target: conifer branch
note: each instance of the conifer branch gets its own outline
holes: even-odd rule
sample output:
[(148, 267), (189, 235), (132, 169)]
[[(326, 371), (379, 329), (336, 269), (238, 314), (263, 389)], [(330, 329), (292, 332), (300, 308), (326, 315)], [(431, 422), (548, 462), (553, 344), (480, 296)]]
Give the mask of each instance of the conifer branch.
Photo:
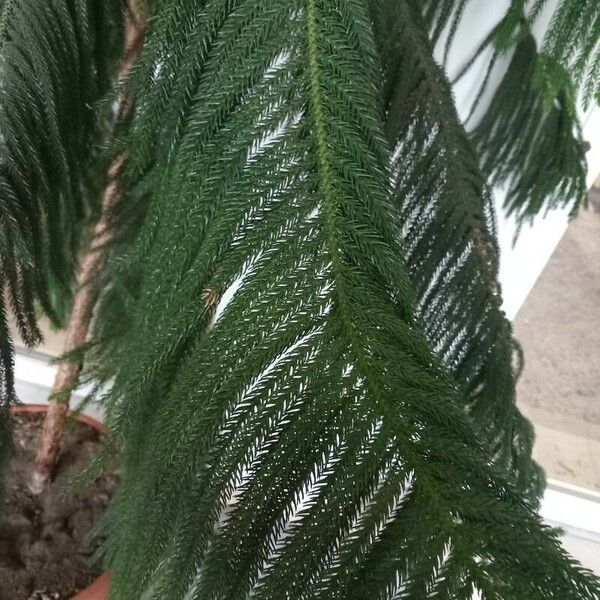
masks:
[[(585, 110), (600, 92), (600, 4), (591, 0), (561, 0), (555, 11), (542, 47), (543, 52), (557, 62), (570, 74), (576, 94), (581, 98)], [(539, 8), (534, 6), (532, 10)]]
[[(505, 186), (508, 190), (505, 205), (508, 214), (514, 215), (519, 227), (541, 213), (560, 207), (569, 207), (572, 218), (587, 201), (585, 153), (589, 147), (583, 138), (576, 110), (577, 97), (581, 95), (586, 106), (600, 84), (600, 57), (600, 9), (596, 2), (562, 0), (556, 9), (540, 52), (529, 29), (539, 16), (546, 1), (512, 0), (504, 18), (492, 29), (456, 78), (462, 78), (486, 48), (493, 47), (493, 53), (483, 82), (473, 104), (468, 121), (480, 103), (498, 57), (512, 52), (509, 70), (504, 76), (485, 115), (475, 127), (473, 140), (482, 159), (481, 166), (491, 185)], [(439, 30), (445, 28), (452, 17), (460, 18), (464, 6), (461, 0), (431, 0), (423, 8), (432, 28)], [(453, 25), (445, 43), (450, 44), (456, 29)]]
[(543, 490), (544, 480), (540, 468), (532, 462), (533, 429), (517, 410), (513, 358), (516, 342), (512, 336), (512, 329), (501, 308), (502, 298), (498, 277), (499, 260), (492, 199), (474, 151), (454, 107), (451, 87), (441, 68), (437, 65), (416, 4), (404, 1), (378, 2), (373, 3), (379, 5), (380, 43), (385, 75), (384, 96), (385, 131), (393, 150), (394, 194), (401, 208), (404, 227), (405, 254), (415, 291), (419, 319), (432, 347), (436, 349), (455, 378), (467, 408), (492, 460), (510, 476), (535, 505)]
[[(140, 236), (128, 259), (138, 276), (138, 290), (128, 312), (132, 322), (105, 372), (113, 371), (115, 383), (104, 399), (110, 411), (110, 445), (122, 451), (123, 483), (109, 517), (106, 556), (113, 575), (112, 596), (120, 600), (256, 598), (260, 600), (425, 598), (429, 597), (470, 599), (475, 588), (497, 598), (595, 599), (599, 582), (564, 555), (556, 538), (492, 468), (467, 419), (453, 383), (428, 346), (414, 316), (410, 278), (402, 258), (400, 216), (390, 194), (390, 159), (379, 116), (379, 64), (372, 23), (362, 0), (205, 0), (175, 0), (160, 7), (140, 64), (160, 66), (146, 82), (151, 91), (135, 116), (128, 147), (146, 147), (164, 171)], [(157, 141), (153, 132), (162, 130), (164, 118), (179, 125), (169, 135), (168, 149)], [(207, 290), (220, 299), (207, 305)]]
[(576, 113), (574, 96), (568, 76), (551, 58), (537, 52), (535, 40), (529, 33), (516, 48), (507, 72), (497, 89), (491, 104), (473, 132), (472, 137), (481, 158), (482, 167), (492, 185), (505, 186), (507, 191), (505, 204), (508, 214), (514, 214), (519, 225), (531, 220), (539, 213), (559, 207), (570, 207), (571, 216), (575, 216), (581, 207), (587, 204), (586, 165), (586, 147)]

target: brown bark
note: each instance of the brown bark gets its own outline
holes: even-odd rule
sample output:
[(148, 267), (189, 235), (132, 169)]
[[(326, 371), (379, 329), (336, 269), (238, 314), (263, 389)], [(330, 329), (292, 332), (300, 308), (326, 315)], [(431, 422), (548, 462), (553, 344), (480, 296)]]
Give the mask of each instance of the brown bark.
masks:
[[(98, 290), (94, 283), (104, 269), (110, 247), (116, 233), (112, 219), (115, 209), (122, 200), (121, 177), (125, 157), (122, 153), (113, 159), (107, 171), (107, 181), (103, 196), (100, 217), (93, 229), (89, 245), (82, 253), (77, 274), (77, 287), (67, 328), (64, 352), (69, 353), (79, 348), (86, 342), (98, 295)], [(44, 424), (36, 459), (31, 488), (36, 493), (40, 493), (51, 480), (62, 441), (64, 424), (68, 413), (71, 394), (77, 384), (82, 362), (68, 361), (59, 364), (49, 399), (49, 407)], [(119, 70), (119, 79), (125, 79), (140, 56), (148, 21), (146, 12), (136, 8), (137, 0), (129, 0), (125, 13), (125, 38), (124, 51)], [(117, 126), (125, 122), (131, 114), (134, 101), (132, 91), (125, 91), (120, 99), (115, 122)]]

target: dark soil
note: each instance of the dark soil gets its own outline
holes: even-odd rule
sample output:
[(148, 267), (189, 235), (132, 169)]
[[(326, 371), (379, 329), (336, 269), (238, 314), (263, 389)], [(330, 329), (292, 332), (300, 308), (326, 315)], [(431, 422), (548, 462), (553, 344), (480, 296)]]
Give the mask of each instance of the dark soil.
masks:
[(90, 584), (101, 572), (99, 566), (93, 563), (93, 556), (99, 541), (90, 542), (87, 537), (93, 525), (104, 512), (118, 484), (118, 475), (104, 474), (86, 489), (64, 498), (59, 495), (72, 477), (86, 467), (97, 452), (102, 441), (100, 435), (88, 426), (72, 421), (68, 425), (54, 481), (48, 489), (39, 496), (33, 496), (28, 487), (43, 417), (34, 413), (13, 416), (15, 453), (8, 467), (5, 504), (0, 512), (0, 600), (61, 600), (71, 598), (76, 592)]

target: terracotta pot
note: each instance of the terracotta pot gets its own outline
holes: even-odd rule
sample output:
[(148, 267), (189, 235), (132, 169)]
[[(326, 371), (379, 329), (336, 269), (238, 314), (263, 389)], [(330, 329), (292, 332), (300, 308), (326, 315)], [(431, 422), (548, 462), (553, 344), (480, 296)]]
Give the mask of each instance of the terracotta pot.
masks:
[(110, 576), (107, 574), (103, 574), (88, 587), (76, 595), (72, 600), (106, 600), (109, 594)]
[[(15, 414), (20, 414), (27, 413), (34, 414), (47, 412), (48, 408), (48, 404), (21, 404), (11, 407), (11, 412)], [(77, 414), (76, 417), (77, 421), (87, 425), (101, 434), (106, 434), (107, 430), (104, 424), (89, 416), (84, 414)]]
[[(109, 593), (110, 576), (104, 573), (89, 586), (77, 594), (72, 600), (107, 600)], [(15, 414), (32, 413), (34, 414), (47, 412), (48, 406), (41, 404), (28, 404), (11, 407), (11, 411)], [(100, 422), (86, 415), (76, 414), (77, 421), (87, 425), (102, 434), (106, 434), (106, 427)]]

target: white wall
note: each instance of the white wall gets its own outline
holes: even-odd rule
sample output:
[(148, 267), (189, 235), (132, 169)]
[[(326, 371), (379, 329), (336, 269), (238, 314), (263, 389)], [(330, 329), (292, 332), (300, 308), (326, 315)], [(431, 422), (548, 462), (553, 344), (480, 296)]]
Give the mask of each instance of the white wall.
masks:
[(600, 575), (600, 494), (574, 486), (550, 480), (542, 502), (540, 512), (545, 521), (551, 526), (560, 528), (563, 532), (562, 539), (565, 549), (584, 566)]
[[(494, 190), (498, 217), (498, 232), (501, 251), (500, 279), (503, 289), (504, 307), (509, 318), (513, 318), (525, 300), (566, 229), (568, 222), (568, 210), (553, 211), (545, 217), (538, 217), (532, 228), (524, 227), (517, 242), (513, 247), (513, 241), (516, 228), (514, 220), (505, 218), (502, 211), (503, 195), (501, 190)], [(472, 0), (468, 5), (456, 36), (448, 62), (448, 71), (451, 77), (456, 74), (496, 23), (501, 19), (511, 0)], [(469, 111), (474, 95), (479, 88), (491, 52), (489, 48), (467, 75), (454, 87), (459, 114), (465, 119)], [(581, 115), (585, 139), (591, 143), (591, 149), (587, 156), (589, 167), (588, 182), (590, 186), (600, 172), (600, 110), (596, 106), (586, 114)], [(557, 0), (551, 0), (537, 24), (534, 33), (540, 42)], [(505, 59), (497, 65), (496, 71), (481, 105), (484, 109), (509, 60)]]

